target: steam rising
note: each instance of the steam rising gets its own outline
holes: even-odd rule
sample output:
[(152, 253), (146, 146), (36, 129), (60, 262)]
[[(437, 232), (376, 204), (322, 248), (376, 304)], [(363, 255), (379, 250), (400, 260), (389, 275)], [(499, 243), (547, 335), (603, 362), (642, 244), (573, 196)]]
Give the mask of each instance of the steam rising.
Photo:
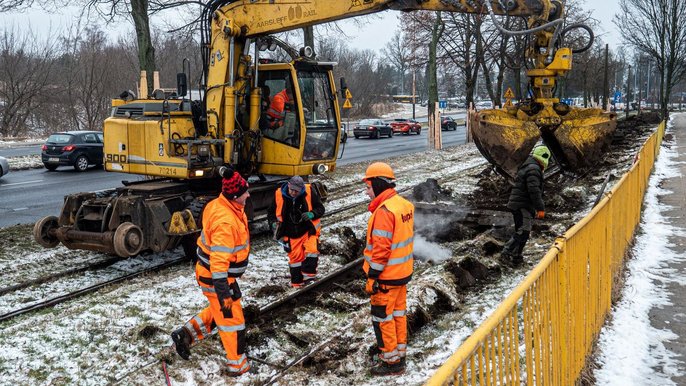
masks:
[(435, 264), (440, 264), (452, 257), (452, 252), (438, 244), (428, 241), (422, 236), (415, 233), (414, 238), (414, 249), (413, 254), (415, 259)]

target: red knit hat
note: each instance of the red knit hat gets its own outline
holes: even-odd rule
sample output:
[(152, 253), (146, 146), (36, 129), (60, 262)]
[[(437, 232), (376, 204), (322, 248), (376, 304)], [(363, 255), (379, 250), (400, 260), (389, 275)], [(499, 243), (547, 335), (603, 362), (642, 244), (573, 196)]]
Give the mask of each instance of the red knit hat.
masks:
[(222, 193), (226, 198), (230, 199), (234, 199), (244, 194), (248, 189), (248, 184), (246, 180), (237, 172), (236, 172), (231, 169), (227, 168), (221, 172), (223, 177), (222, 182)]

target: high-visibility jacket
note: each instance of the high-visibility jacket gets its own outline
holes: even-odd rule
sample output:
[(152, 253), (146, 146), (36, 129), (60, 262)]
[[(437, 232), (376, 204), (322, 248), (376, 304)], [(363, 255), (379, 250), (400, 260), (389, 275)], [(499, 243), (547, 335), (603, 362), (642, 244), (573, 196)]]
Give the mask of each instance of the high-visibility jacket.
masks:
[(287, 93), (285, 89), (275, 95), (272, 98), (269, 108), (267, 111), (267, 115), (274, 120), (283, 120), (285, 117), (285, 104), (290, 102)]
[(248, 265), (248, 260), (250, 245), (247, 216), (244, 211), (244, 206), (221, 195), (207, 204), (203, 212), (202, 221), (203, 229), (197, 242), (198, 248), (198, 260), (196, 266), (196, 275), (203, 291), (216, 292), (219, 299), (225, 299), (229, 297), (236, 299), (240, 297), (235, 284), (236, 278), (242, 276)]
[(413, 271), (414, 205), (403, 198), (393, 189), (387, 189), (374, 199), (369, 206), (372, 215), (368, 222), (366, 241), (366, 247), (364, 251), (365, 260), (362, 268), (369, 278), (378, 280), (379, 284), (394, 285), (404, 285), (410, 281)]
[[(300, 196), (290, 199), (290, 204), (285, 204), (284, 195), (287, 190), (287, 183), (275, 191), (275, 198), (273, 206), (268, 212), (271, 221), (275, 220), (283, 224), (285, 228), (282, 230), (283, 236), (296, 238), (302, 236), (308, 232), (318, 234), (321, 228), (320, 219), (325, 210), (318, 195), (312, 189), (311, 184), (305, 184), (305, 192)], [(301, 214), (308, 211), (315, 215), (311, 222), (300, 222)]]

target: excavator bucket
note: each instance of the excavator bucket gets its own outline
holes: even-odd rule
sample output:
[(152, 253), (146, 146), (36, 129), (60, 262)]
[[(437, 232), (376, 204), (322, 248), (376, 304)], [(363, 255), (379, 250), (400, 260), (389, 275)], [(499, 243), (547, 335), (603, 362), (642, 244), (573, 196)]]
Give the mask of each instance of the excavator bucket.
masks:
[(562, 117), (562, 123), (555, 129), (541, 128), (541, 136), (543, 140), (550, 149), (558, 164), (565, 170), (575, 171), (595, 165), (609, 146), (616, 127), (616, 114), (608, 112), (596, 108), (572, 109), (569, 113)]
[(594, 165), (602, 156), (612, 139), (612, 135), (616, 127), (616, 114), (605, 112), (600, 109), (591, 108), (587, 109), (570, 109), (568, 113), (558, 118), (555, 114), (543, 113), (537, 117), (539, 122), (555, 122), (560, 124), (537, 126), (536, 116), (523, 119), (524, 114), (515, 115), (505, 110), (485, 110), (471, 112), (469, 117), (472, 138), (482, 154), (495, 168), (502, 175), (512, 181), (520, 164), (524, 162), (537, 142), (541, 139), (550, 149), (557, 164), (564, 170), (575, 171)]
[(504, 110), (484, 110), (470, 112), (470, 128), (472, 137), (477, 147), (482, 154), (496, 169), (499, 173), (509, 179), (514, 179), (516, 171), (520, 164), (525, 161), (531, 151), (541, 136), (539, 129), (534, 122), (520, 120)]

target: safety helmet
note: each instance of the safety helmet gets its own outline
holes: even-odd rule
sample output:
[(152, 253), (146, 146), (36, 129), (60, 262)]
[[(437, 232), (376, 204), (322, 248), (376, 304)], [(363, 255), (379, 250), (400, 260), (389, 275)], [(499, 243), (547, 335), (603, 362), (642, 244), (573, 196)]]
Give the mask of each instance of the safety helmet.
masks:
[(548, 165), (551, 155), (550, 151), (547, 146), (543, 145), (539, 145), (533, 149), (532, 157), (535, 159), (543, 165), (543, 169), (547, 169)]
[(379, 177), (387, 179), (389, 182), (396, 179), (393, 171), (391, 167), (387, 163), (381, 162), (375, 162), (368, 166), (364, 177), (362, 181), (366, 181), (372, 178)]

